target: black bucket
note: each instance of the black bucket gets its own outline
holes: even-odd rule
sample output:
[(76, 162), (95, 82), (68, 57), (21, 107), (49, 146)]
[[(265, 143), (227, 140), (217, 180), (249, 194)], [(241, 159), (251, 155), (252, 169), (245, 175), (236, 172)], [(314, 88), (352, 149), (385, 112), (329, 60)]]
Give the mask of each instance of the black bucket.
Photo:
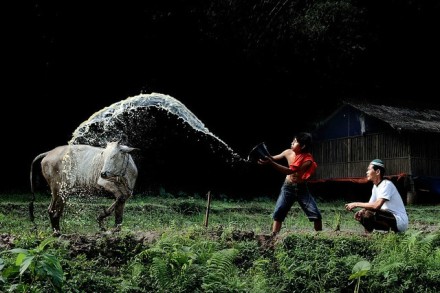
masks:
[(258, 159), (265, 159), (266, 156), (271, 156), (264, 142), (261, 142), (261, 143), (255, 146), (251, 151), (248, 156), (248, 161), (258, 161)]

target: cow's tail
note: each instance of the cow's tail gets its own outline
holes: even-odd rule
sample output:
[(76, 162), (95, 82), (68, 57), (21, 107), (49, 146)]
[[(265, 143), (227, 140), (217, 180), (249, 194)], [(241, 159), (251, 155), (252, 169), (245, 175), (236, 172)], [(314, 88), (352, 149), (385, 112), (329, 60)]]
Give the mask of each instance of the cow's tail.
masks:
[(32, 196), (31, 201), (29, 204), (29, 211), (30, 219), (33, 223), (35, 218), (34, 215), (34, 207), (35, 195), (34, 191), (33, 172), (33, 167), (35, 162), (41, 159), (46, 156), (48, 152), (47, 152), (40, 154), (34, 158), (31, 164), (30, 173), (30, 183)]

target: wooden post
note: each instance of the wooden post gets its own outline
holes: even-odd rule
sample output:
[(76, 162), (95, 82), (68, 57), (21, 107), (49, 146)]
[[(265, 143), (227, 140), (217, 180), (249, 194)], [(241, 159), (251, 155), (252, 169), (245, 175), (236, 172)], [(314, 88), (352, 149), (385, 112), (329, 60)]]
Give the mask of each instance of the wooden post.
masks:
[(410, 187), (408, 191), (407, 192), (407, 205), (412, 205), (417, 203), (417, 190), (416, 192), (414, 181), (411, 175), (409, 175), (410, 185)]
[(210, 209), (211, 195), (210, 191), (208, 191), (207, 198), (208, 196), (207, 203), (207, 204), (205, 216), (205, 227), (209, 226), (208, 225), (208, 221)]

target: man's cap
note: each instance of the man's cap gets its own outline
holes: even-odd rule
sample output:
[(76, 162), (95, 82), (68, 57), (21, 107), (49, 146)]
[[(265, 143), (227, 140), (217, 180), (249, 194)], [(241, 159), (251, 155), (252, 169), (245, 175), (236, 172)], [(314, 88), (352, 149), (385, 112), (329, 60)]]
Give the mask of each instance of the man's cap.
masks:
[(370, 164), (373, 165), (378, 166), (384, 168), (385, 168), (385, 166), (382, 160), (378, 159), (375, 159), (371, 161)]

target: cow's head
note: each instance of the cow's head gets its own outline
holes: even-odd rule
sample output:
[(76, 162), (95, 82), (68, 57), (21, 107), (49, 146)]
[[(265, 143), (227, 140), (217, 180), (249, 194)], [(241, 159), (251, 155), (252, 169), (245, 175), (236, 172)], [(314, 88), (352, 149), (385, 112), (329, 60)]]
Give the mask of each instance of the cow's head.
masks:
[(130, 162), (130, 152), (134, 150), (139, 150), (136, 148), (130, 147), (123, 145), (118, 142), (108, 142), (107, 145), (102, 154), (104, 159), (103, 167), (101, 171), (100, 176), (104, 179), (109, 179), (113, 178), (117, 180), (121, 177), (125, 176), (126, 171), (128, 166)]

